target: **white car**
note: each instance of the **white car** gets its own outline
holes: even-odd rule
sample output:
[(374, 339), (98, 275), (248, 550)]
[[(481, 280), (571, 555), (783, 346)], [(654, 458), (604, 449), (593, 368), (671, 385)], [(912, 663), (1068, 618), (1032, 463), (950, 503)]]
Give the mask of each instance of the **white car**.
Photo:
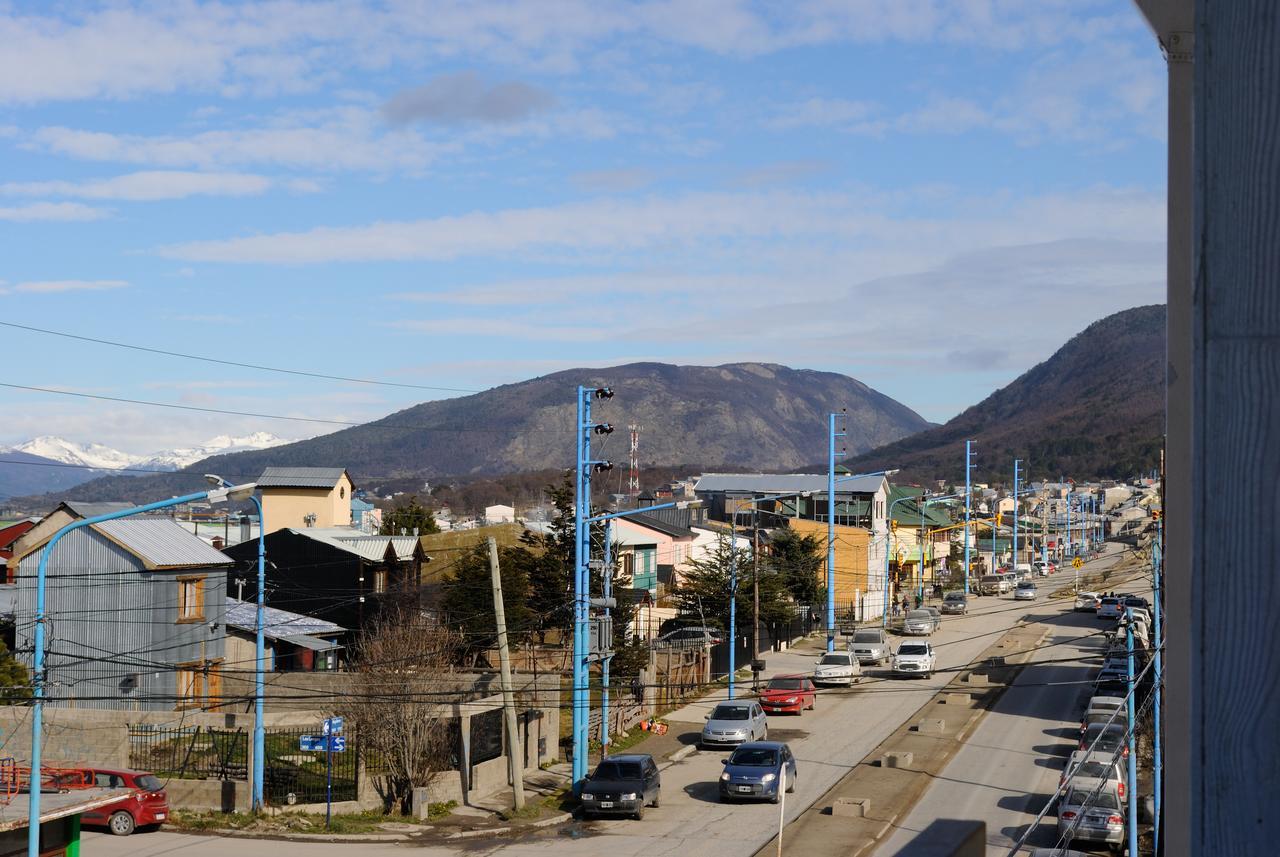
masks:
[(1108, 619), (1119, 619), (1123, 612), (1120, 607), (1120, 599), (1113, 596), (1105, 596), (1099, 600), (1096, 614), (1097, 618)]
[(1095, 612), (1097, 608), (1100, 595), (1096, 592), (1086, 591), (1076, 593), (1074, 611), (1084, 611)]
[(931, 677), (936, 665), (936, 656), (931, 644), (927, 642), (904, 642), (899, 647), (893, 661), (893, 671), (895, 675), (921, 675), (927, 678)]
[(903, 621), (902, 634), (907, 635), (922, 635), (927, 636), (932, 634), (937, 626), (932, 615), (927, 610), (912, 610), (907, 613)]
[(858, 657), (850, 652), (830, 652), (825, 654), (816, 662), (812, 680), (815, 685), (841, 685), (850, 686), (860, 680), (862, 672)]
[(1017, 584), (1014, 593), (1014, 600), (1028, 600), (1033, 601), (1037, 598), (1038, 594), (1037, 588), (1034, 582), (1028, 581), (1022, 581)]
[(889, 661), (893, 654), (884, 629), (856, 629), (848, 648), (857, 658), (860, 664), (871, 664), (880, 665)]

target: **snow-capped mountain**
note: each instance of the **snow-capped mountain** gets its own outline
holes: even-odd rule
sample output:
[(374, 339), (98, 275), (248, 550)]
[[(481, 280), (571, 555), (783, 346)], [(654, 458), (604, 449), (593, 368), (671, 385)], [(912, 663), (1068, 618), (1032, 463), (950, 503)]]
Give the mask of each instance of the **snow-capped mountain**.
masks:
[(14, 446), (12, 450), (67, 464), (83, 466), (100, 470), (118, 470), (129, 468), (144, 470), (176, 470), (213, 455), (274, 447), (292, 442), (266, 432), (255, 432), (241, 437), (220, 435), (197, 446), (177, 448), (144, 455), (127, 453), (96, 443), (83, 444), (52, 436), (42, 436)]

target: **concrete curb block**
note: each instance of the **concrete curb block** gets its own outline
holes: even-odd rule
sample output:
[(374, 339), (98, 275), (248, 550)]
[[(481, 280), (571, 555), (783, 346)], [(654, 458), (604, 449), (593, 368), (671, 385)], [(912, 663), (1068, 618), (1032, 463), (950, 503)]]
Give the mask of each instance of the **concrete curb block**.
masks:
[(557, 824), (568, 822), (573, 820), (575, 816), (571, 813), (566, 812), (550, 818), (531, 823), (528, 827), (539, 828), (543, 828), (553, 826)]
[(444, 837), (449, 840), (469, 839), (487, 836), (493, 836), (506, 834), (511, 832), (513, 828), (509, 826), (481, 830), (463, 831), (455, 832)]
[[(327, 834), (323, 833), (309, 834), (281, 832), (234, 830), (226, 829), (222, 830), (196, 831), (178, 830), (172, 832), (200, 835), (213, 835), (231, 838), (241, 838), (263, 840), (282, 840), (300, 842), (371, 842), (369, 843), (408, 841), (417, 838), (408, 834), (400, 833), (370, 834)], [(425, 828), (424, 833), (429, 832), (430, 828)]]
[(670, 756), (670, 762), (675, 763), (681, 761), (696, 752), (697, 752), (697, 745), (689, 745), (680, 749)]

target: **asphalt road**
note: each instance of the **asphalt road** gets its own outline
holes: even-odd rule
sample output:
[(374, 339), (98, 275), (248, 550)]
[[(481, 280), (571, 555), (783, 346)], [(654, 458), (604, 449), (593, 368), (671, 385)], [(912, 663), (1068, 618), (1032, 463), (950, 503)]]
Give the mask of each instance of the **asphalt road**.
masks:
[[(880, 857), (909, 857), (913, 852), (912, 839), (936, 819), (981, 819), (987, 824), (987, 857), (1003, 857), (1024, 833), (1052, 795), (1078, 735), (1080, 710), (1090, 691), (1088, 684), (1101, 661), (1102, 637), (1080, 638), (1106, 629), (1111, 623), (1097, 620), (1092, 613), (1074, 613), (1070, 602), (1048, 603), (1042, 598), (1031, 612), (1053, 628), (1050, 637), (975, 730), (918, 803), (874, 853)], [(1052, 809), (1029, 838), (1024, 850), (1057, 844), (1056, 817)], [(1114, 554), (1089, 565), (1088, 570), (1100, 569), (1114, 561)], [(1136, 581), (1124, 587), (1132, 591), (1145, 591), (1147, 586)], [(1090, 850), (1078, 844), (1076, 850)]]
[[(662, 806), (647, 813), (643, 822), (618, 820), (577, 823), (511, 840), (472, 841), (465, 845), (432, 846), (374, 843), (349, 844), (310, 842), (263, 841), (161, 832), (135, 835), (124, 839), (88, 832), (86, 853), (108, 857), (213, 857), (233, 853), (241, 857), (278, 857), (392, 853), (409, 848), (426, 855), (461, 853), (515, 857), (554, 854), (558, 857), (609, 855), (613, 857), (679, 855), (683, 857), (730, 857), (753, 852), (770, 840), (778, 826), (778, 808), (767, 804), (723, 805), (716, 798), (723, 752), (698, 752), (662, 771)], [(1045, 598), (1035, 605), (1006, 598), (975, 598), (970, 616), (944, 618), (941, 630), (933, 636), (941, 671), (929, 679), (892, 680), (869, 667), (862, 683), (852, 690), (823, 689), (815, 712), (770, 718), (770, 739), (788, 741), (798, 759), (797, 790), (785, 800), (788, 821), (800, 814), (952, 678), (945, 670), (966, 665), (1026, 613), (1045, 613)], [(817, 651), (811, 646), (768, 655), (769, 673), (810, 671)], [(693, 743), (713, 700), (679, 710), (668, 719), (683, 741)], [(1048, 590), (1069, 583), (1069, 575), (1059, 573), (1045, 582)]]

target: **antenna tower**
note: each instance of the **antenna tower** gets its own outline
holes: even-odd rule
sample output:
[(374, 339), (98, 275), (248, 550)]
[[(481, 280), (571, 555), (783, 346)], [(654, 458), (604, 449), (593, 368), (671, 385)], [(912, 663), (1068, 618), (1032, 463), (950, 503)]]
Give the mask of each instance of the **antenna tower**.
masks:
[(630, 466), (628, 484), (628, 492), (634, 505), (640, 492), (638, 450), (639, 425), (633, 424), (629, 426), (630, 433), (629, 460)]

